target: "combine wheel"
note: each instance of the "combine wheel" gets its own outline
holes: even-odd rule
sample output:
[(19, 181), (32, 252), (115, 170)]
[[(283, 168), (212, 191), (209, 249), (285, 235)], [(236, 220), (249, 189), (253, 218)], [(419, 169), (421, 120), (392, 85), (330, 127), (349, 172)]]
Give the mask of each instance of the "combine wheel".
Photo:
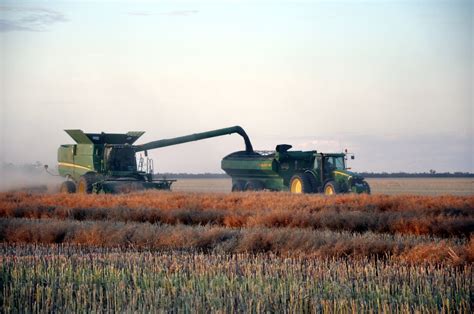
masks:
[(310, 174), (305, 173), (303, 174), (296, 174), (291, 178), (290, 183), (290, 192), (293, 193), (297, 194), (304, 193), (310, 193), (314, 192), (314, 189), (311, 183), (311, 181)]
[(333, 181), (330, 181), (326, 183), (324, 187), (324, 194), (327, 195), (334, 195), (340, 193), (340, 191), (338, 188), (337, 184)]
[(88, 194), (92, 193), (93, 189), (93, 184), (97, 181), (94, 175), (86, 174), (82, 176), (81, 177), (77, 185), (77, 193)]
[(237, 182), (233, 183), (232, 188), (232, 192), (241, 192), (245, 190), (245, 183), (241, 181), (235, 181)]
[(264, 186), (262, 182), (254, 180), (250, 180), (252, 181), (248, 181), (245, 186), (245, 191), (260, 191), (264, 189)]
[(76, 191), (76, 186), (74, 182), (70, 181), (66, 181), (62, 183), (60, 187), (60, 193), (75, 193)]

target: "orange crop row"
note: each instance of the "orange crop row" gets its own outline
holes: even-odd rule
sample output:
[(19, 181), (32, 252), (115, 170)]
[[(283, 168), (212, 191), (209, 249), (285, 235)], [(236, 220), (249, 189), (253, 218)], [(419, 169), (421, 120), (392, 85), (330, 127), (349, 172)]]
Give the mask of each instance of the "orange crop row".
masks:
[(250, 253), (265, 252), (273, 252), (278, 254), (301, 255), (320, 257), (348, 257), (393, 256), (407, 261), (420, 262), (448, 262), (456, 264), (474, 263), (474, 237), (464, 241), (450, 239), (441, 241), (429, 237), (392, 235), (371, 233), (355, 234), (346, 232), (318, 231), (306, 229), (276, 228), (248, 228), (238, 229), (204, 226), (183, 226), (156, 225), (145, 223), (124, 223), (104, 221), (91, 221), (83, 222), (46, 219), (34, 220), (14, 219), (0, 219), (0, 243), (32, 243), (51, 244), (62, 243), (109, 247), (140, 247), (148, 249), (173, 250), (189, 250), (206, 252), (233, 253), (246, 252)]
[(442, 237), (469, 237), (474, 229), (474, 197), (446, 196), (381, 196), (353, 195), (333, 197), (327, 197), (316, 195), (294, 195), (283, 193), (192, 194), (176, 193), (155, 193), (151, 192), (125, 195), (70, 195), (60, 194), (50, 195), (0, 194), (0, 218), (51, 218), (65, 220), (93, 220), (158, 223), (174, 225), (178, 224), (195, 225), (213, 225), (236, 228), (262, 227), (273, 228), (285, 227), (298, 228), (326, 229), (337, 231), (366, 232), (367, 231), (396, 234), (432, 235)]

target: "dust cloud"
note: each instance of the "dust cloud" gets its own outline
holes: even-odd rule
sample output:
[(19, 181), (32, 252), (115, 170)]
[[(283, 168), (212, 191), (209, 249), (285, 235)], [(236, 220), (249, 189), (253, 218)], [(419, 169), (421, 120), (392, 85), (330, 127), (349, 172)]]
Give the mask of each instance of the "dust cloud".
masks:
[(44, 193), (54, 193), (59, 191), (59, 186), (64, 179), (59, 176), (56, 169), (49, 169), (46, 171), (43, 164), (39, 163), (20, 165), (8, 164), (3, 164), (0, 169), (0, 192), (9, 192), (18, 191)]

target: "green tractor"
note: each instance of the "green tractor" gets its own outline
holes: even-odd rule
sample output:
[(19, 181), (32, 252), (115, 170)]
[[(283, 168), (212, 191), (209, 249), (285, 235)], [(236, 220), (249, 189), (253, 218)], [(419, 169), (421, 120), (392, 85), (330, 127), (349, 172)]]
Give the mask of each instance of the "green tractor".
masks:
[[(164, 190), (170, 190), (172, 183), (177, 180), (153, 179), (153, 160), (148, 158), (148, 150), (180, 144), (235, 133), (241, 135), (245, 141), (246, 151), (253, 151), (250, 140), (244, 130), (238, 126), (168, 139), (163, 139), (140, 145), (134, 145), (135, 141), (145, 132), (129, 132), (125, 134), (95, 133), (85, 133), (80, 130), (65, 130), (77, 144), (71, 144), (61, 145), (58, 150), (58, 168), (59, 174), (67, 179), (60, 187), (60, 191), (66, 193), (121, 193), (147, 189)], [(145, 157), (141, 156), (137, 162), (136, 154), (139, 152), (144, 152)]]
[(344, 193), (370, 193), (370, 187), (363, 177), (347, 170), (346, 165), (347, 153), (337, 153), (325, 154), (314, 151), (290, 151), (291, 145), (284, 144), (277, 145), (275, 151), (268, 152), (242, 151), (233, 153), (225, 157), (222, 161), (222, 168), (232, 179), (232, 191), (256, 191), (260, 190), (287, 191), (294, 193), (322, 193), (329, 195)]

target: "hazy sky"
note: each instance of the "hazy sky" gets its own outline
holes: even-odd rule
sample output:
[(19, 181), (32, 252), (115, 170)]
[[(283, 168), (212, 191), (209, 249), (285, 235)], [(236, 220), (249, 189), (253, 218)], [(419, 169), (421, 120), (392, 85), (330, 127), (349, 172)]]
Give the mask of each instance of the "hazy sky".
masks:
[[(0, 1), (0, 161), (20, 163), (38, 161), (52, 165), (56, 163), (56, 150), (60, 144), (73, 142), (62, 129), (77, 128), (90, 132), (125, 132), (131, 130), (147, 131), (140, 143), (235, 125), (244, 127), (257, 149), (273, 149), (278, 143), (288, 143), (299, 149), (329, 152), (347, 148), (357, 155), (351, 165), (355, 171), (474, 171), (473, 152), (473, 1), (171, 1), (73, 1)], [(236, 135), (152, 151), (156, 170), (175, 172), (220, 172), (220, 158), (233, 151), (243, 149), (243, 141)]]

